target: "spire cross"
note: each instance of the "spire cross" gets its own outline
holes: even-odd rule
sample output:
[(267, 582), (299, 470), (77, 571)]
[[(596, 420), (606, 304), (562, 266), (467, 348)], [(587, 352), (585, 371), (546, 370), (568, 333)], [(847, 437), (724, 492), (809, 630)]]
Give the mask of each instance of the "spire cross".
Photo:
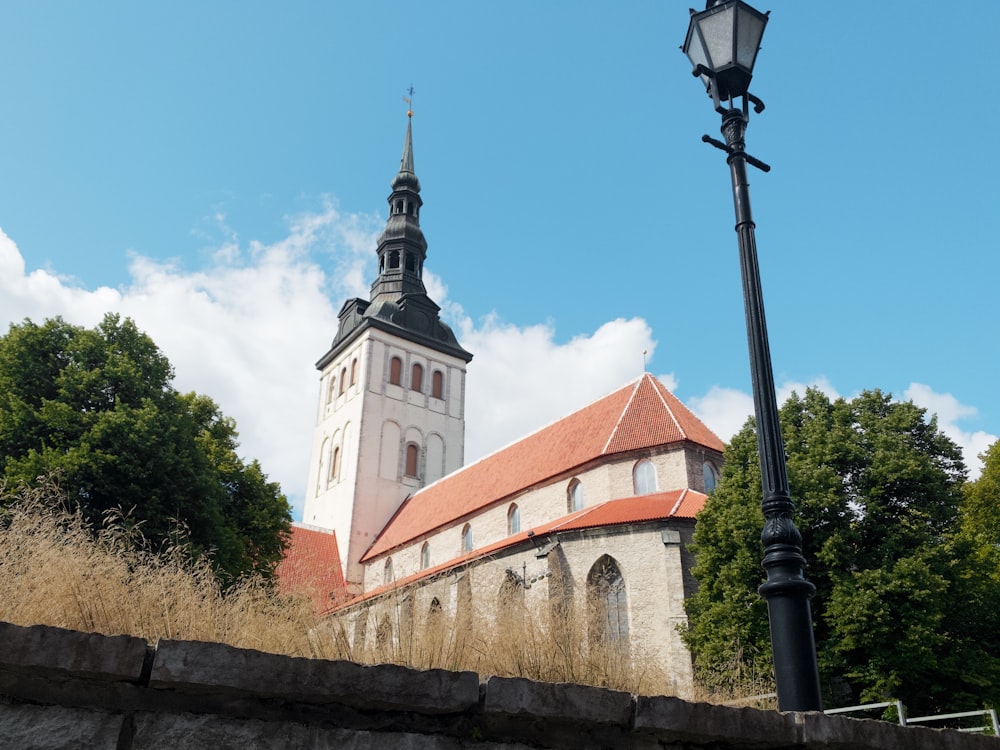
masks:
[(413, 115), (412, 106), (412, 99), (414, 92), (414, 88), (411, 84), (407, 92), (409, 96), (403, 96), (403, 100), (407, 103), (408, 107), (407, 116), (411, 119)]

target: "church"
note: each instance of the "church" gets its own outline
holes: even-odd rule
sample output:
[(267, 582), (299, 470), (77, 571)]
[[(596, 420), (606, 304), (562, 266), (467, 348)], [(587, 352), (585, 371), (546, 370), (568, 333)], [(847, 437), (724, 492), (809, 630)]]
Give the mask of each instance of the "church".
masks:
[(294, 526), (290, 548), (277, 574), (286, 591), (312, 580), (315, 607), (352, 623), (347, 632), (358, 649), (368, 641), (398, 638), (403, 630), (428, 625), (443, 612), (466, 628), (491, 628), (506, 613), (524, 610), (529, 618), (584, 619), (590, 641), (619, 644), (625, 653), (642, 654), (667, 667), (679, 695), (692, 686), (691, 659), (677, 631), (686, 621), (684, 601), (694, 590), (689, 547), (697, 513), (716, 484), (722, 462), (724, 443), (663, 385), (648, 373), (580, 409), (467, 466), (464, 461), (466, 369), (473, 356), (460, 345), (421, 281), (428, 245), (420, 227), (421, 197), (413, 160), (412, 113), (408, 122), (399, 170), (391, 184), (388, 220), (376, 246), (378, 272), (368, 299), (350, 299), (340, 309), (338, 328), (328, 351), (317, 361), (320, 381), (303, 523)]

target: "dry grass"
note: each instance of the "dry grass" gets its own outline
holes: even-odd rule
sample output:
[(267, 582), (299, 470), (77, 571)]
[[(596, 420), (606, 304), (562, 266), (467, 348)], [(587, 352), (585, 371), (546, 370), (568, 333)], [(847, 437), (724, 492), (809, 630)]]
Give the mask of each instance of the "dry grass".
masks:
[[(482, 675), (516, 676), (545, 681), (595, 685), (640, 694), (676, 694), (676, 687), (653, 659), (610, 643), (589, 643), (586, 620), (568, 613), (533, 613), (515, 605), (495, 619), (476, 617), (477, 622), (490, 624), (474, 628), (441, 611), (415, 620), (404, 599), (372, 607), (367, 617), (369, 631), (364, 646), (356, 649), (348, 635), (358, 612), (317, 620), (308, 597), (285, 598), (259, 579), (248, 579), (222, 591), (206, 559), (191, 559), (181, 544), (155, 551), (141, 544), (141, 529), (129, 528), (128, 517), (110, 516), (100, 528), (89, 526), (78, 512), (68, 509), (58, 488), (51, 482), (34, 489), (0, 494), (0, 620), (23, 625), (43, 624), (90, 632), (135, 635), (154, 643), (163, 638), (217, 642), (281, 654), (372, 663), (395, 663), (416, 667), (474, 671)], [(698, 698), (721, 701), (729, 697), (705, 694)]]
[(206, 559), (191, 559), (180, 545), (154, 551), (142, 545), (141, 528), (129, 527), (128, 518), (109, 516), (101, 528), (92, 528), (77, 511), (67, 509), (58, 488), (52, 482), (5, 496), (0, 522), (0, 619), (20, 625), (43, 624), (103, 634), (130, 634), (155, 642), (162, 638), (211, 641), (293, 655), (322, 656), (321, 649), (308, 634), (317, 625), (307, 600), (281, 599), (259, 579), (246, 579), (223, 593)]

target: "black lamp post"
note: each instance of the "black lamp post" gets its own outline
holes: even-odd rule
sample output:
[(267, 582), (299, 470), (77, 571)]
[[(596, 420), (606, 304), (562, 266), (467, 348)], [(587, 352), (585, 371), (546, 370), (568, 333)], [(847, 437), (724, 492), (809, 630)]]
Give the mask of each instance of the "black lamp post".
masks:
[(768, 342), (747, 177), (747, 163), (766, 171), (771, 168), (745, 152), (744, 137), (749, 117), (748, 103), (753, 103), (756, 113), (763, 111), (764, 104), (747, 90), (768, 17), (740, 0), (709, 0), (705, 12), (691, 11), (690, 26), (682, 49), (694, 66), (693, 74), (701, 78), (721, 117), (725, 144), (706, 135), (702, 140), (727, 152), (731, 172), (742, 278), (763, 492), (762, 510), (765, 520), (762, 538), (766, 579), (758, 591), (767, 600), (779, 711), (822, 711), (816, 654), (809, 601), (816, 588), (805, 577), (801, 535), (793, 521), (794, 506), (790, 496)]

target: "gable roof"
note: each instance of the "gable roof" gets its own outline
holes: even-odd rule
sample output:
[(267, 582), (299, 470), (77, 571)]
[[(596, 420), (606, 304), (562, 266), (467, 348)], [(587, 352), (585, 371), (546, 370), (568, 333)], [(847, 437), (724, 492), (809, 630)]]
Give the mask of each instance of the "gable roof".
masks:
[(669, 519), (693, 519), (704, 506), (708, 496), (695, 490), (681, 489), (612, 500), (583, 509), (469, 552), (443, 563), (368, 591), (344, 604), (352, 605), (470, 562), (483, 558), (527, 541), (531, 538), (542, 539), (548, 535), (563, 532)]
[(639, 449), (689, 441), (722, 453), (723, 442), (654, 377), (647, 373), (626, 386), (417, 492), (401, 506), (360, 560), (364, 562), (524, 490), (602, 457)]
[(346, 590), (336, 535), (334, 531), (293, 522), (289, 542), (284, 557), (275, 570), (279, 591), (283, 594), (306, 594), (312, 599), (314, 610), (318, 613), (328, 609), (332, 605), (346, 598)]

